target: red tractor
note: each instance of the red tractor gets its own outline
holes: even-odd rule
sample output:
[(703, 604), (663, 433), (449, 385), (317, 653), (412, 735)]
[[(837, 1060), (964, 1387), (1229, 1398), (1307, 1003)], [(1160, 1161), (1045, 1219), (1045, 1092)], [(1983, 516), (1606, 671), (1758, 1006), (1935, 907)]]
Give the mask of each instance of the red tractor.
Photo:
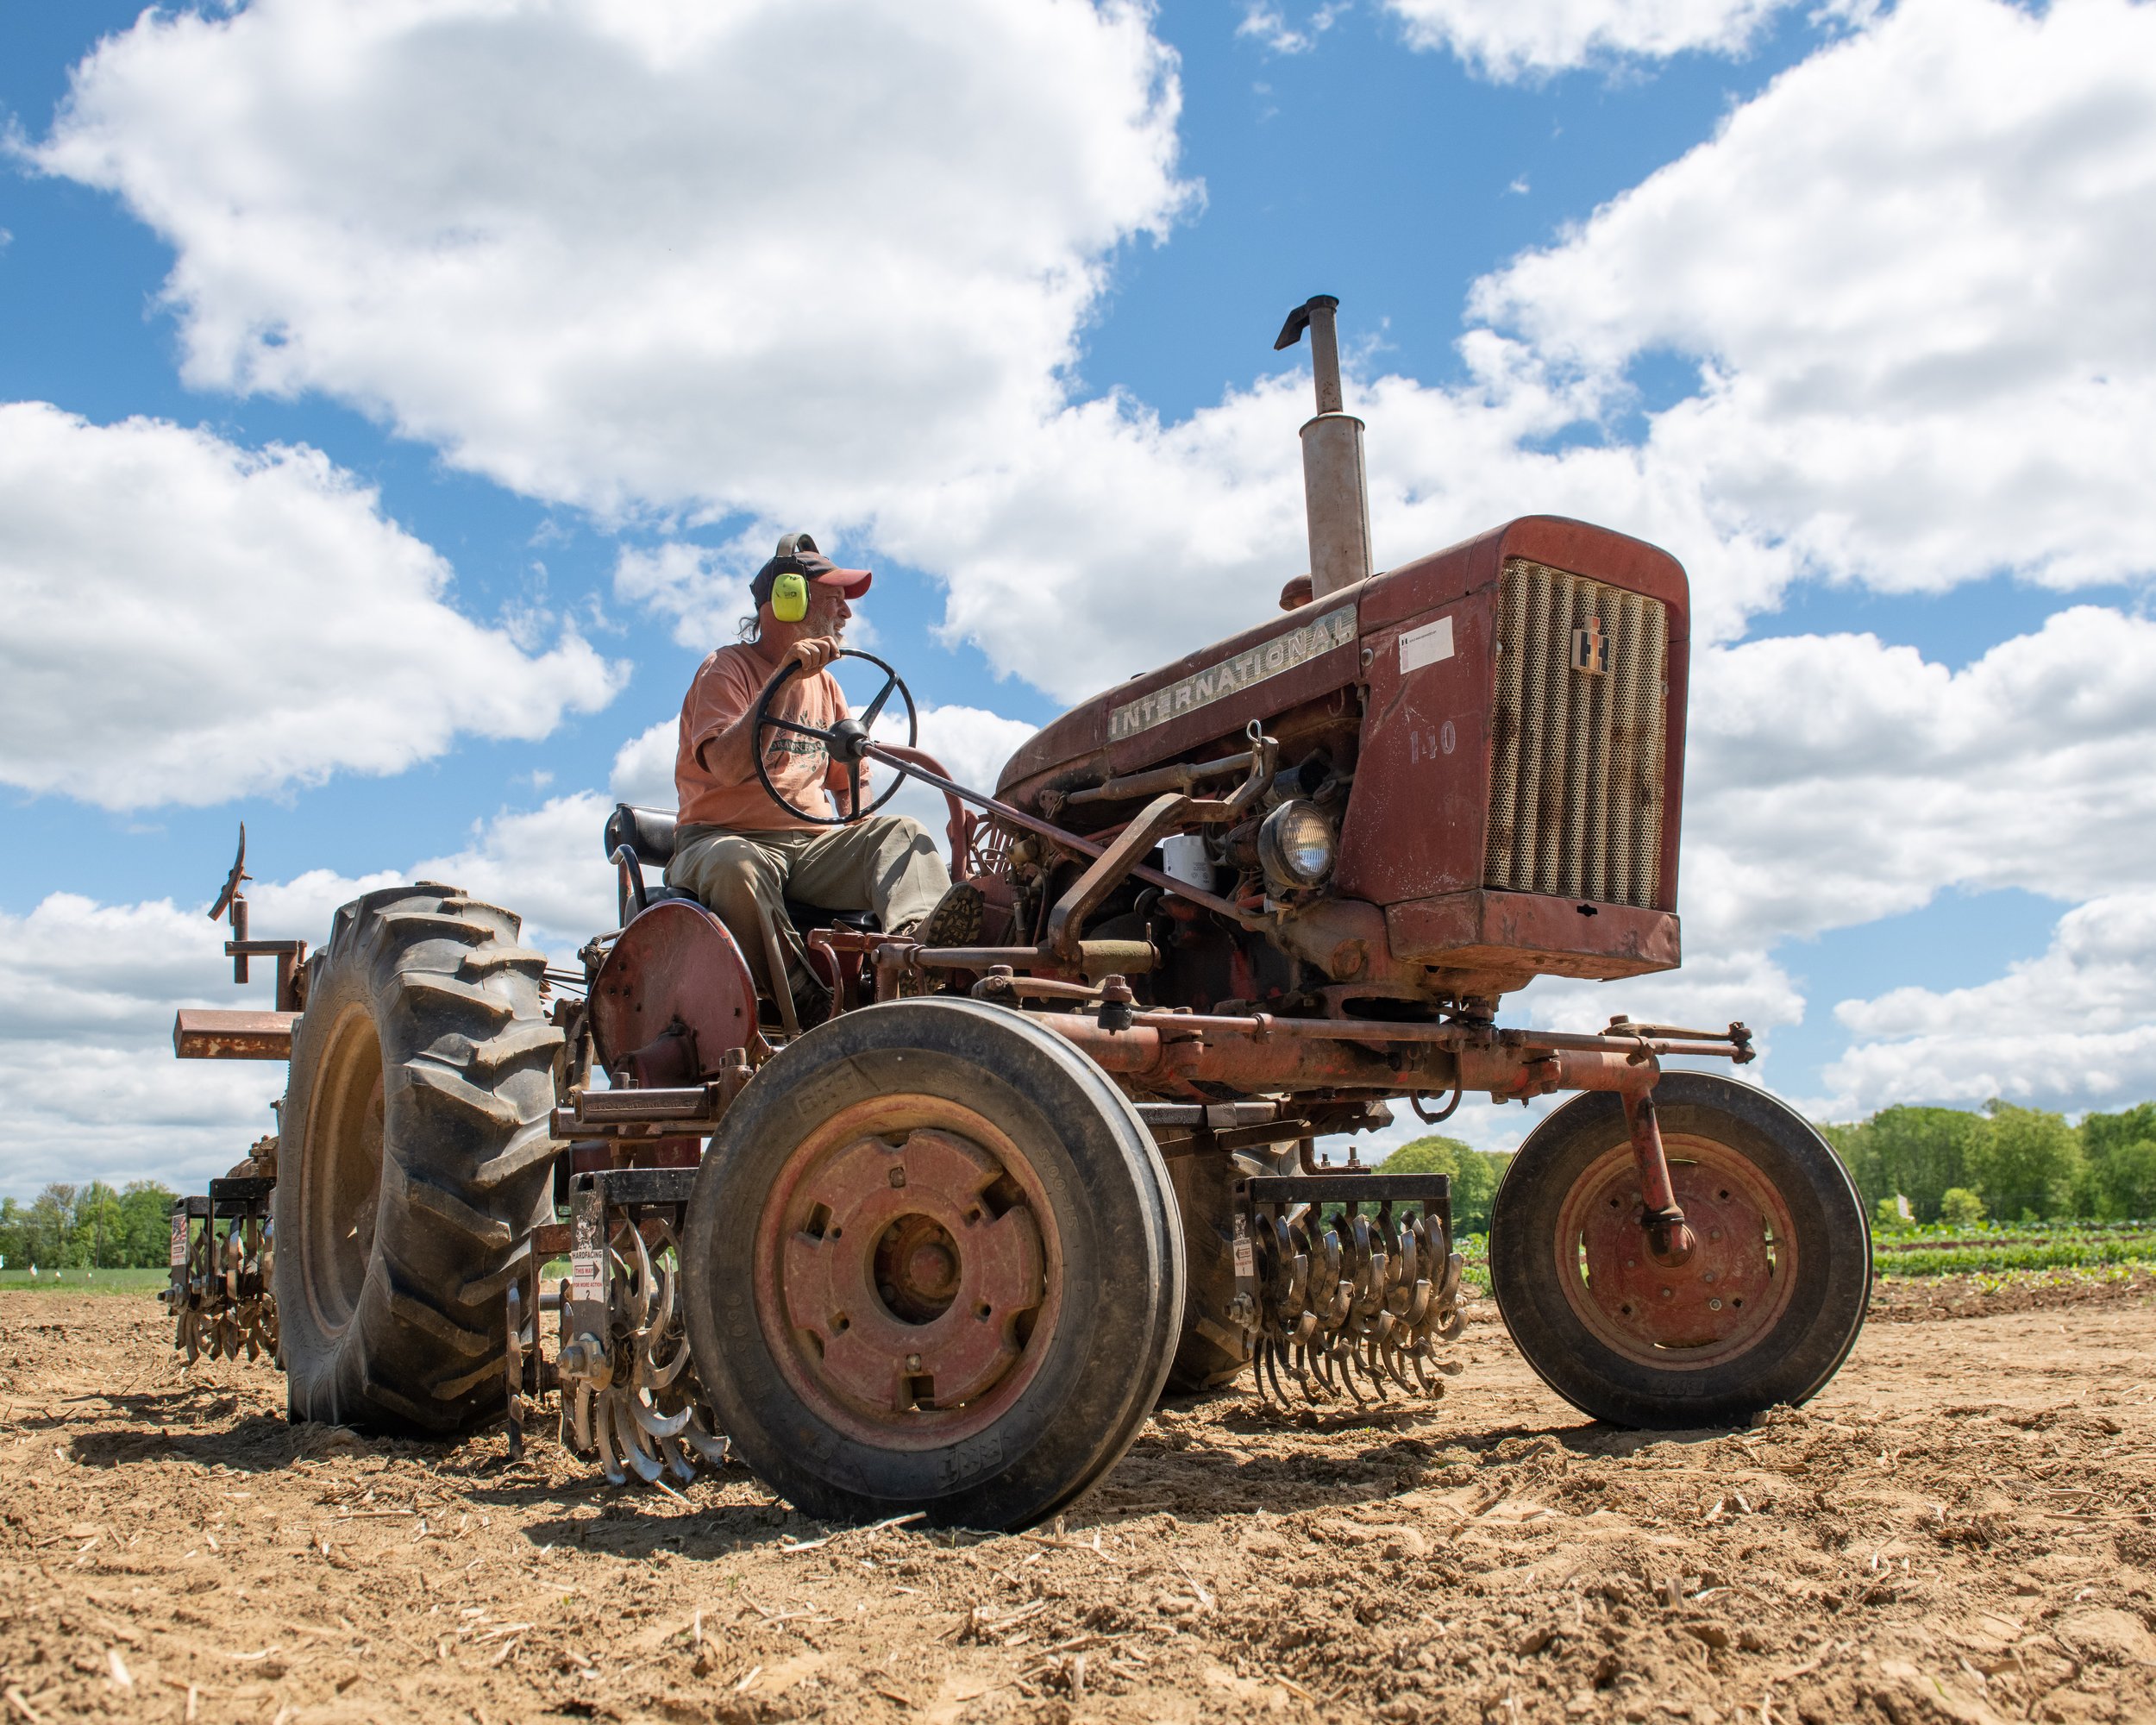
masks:
[(1819, 1391), (1853, 1346), (1870, 1290), (1866, 1220), (1852, 1180), (1815, 1130), (1763, 1090), (1664, 1060), (1752, 1057), (1747, 1032), (1613, 1020), (1588, 1035), (1499, 1027), (1498, 1000), (1540, 974), (1608, 980), (1672, 969), (1689, 635), (1686, 576), (1663, 551), (1581, 522), (1531, 517), (1378, 574), (1370, 569), (1360, 422), (1342, 411), (1332, 299), (1294, 312), (1278, 345), (1312, 336), (1319, 411), (1302, 429), (1312, 557), (1273, 617), (1075, 707), (1020, 748), (990, 798), (849, 719), (819, 735), (837, 762), (875, 761), (946, 794), (954, 877), (975, 881), (987, 906), (981, 945), (934, 949), (843, 917), (808, 933), (837, 1001), (829, 1020), (801, 1032), (787, 1000), (760, 1000), (739, 950), (716, 916), (644, 876), (671, 854), (672, 815), (621, 806), (605, 833), (620, 881), (621, 922), (555, 972), (508, 912), (430, 882), (377, 891), (341, 909), (323, 950), (248, 938), (235, 866), (233, 952), (279, 962), (278, 1013), (181, 1013), (181, 1053), (290, 1057), (279, 1140), (174, 1214), (174, 1295), (183, 1338), (273, 1339), (298, 1417), (454, 1435), (560, 1391), (563, 1434), (621, 1479), (735, 1456), (808, 1513), (1022, 1527), (1068, 1505), (1123, 1454), (1167, 1384), (1199, 1389), (1253, 1371), (1265, 1394), (1353, 1402), (1442, 1388), (1462, 1299), (1446, 1181), (1320, 1163), (1315, 1140), (1387, 1124), (1394, 1102), (1434, 1123), (1470, 1091), (1502, 1101), (1576, 1091), (1526, 1138), (1494, 1202), (1489, 1277), (1513, 1339), (1553, 1389), (1592, 1417), (1649, 1428), (1727, 1426)]

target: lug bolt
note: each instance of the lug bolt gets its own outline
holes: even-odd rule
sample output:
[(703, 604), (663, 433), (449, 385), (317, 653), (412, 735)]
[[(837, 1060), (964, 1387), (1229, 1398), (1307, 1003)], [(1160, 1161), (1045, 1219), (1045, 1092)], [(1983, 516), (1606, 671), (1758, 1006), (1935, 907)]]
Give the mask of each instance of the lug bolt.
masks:
[(1660, 1289), (1660, 1297), (1666, 1299), (1673, 1297), (1673, 1290), (1667, 1286)]
[(1718, 1297), (1710, 1299), (1708, 1302), (1710, 1310), (1719, 1310), (1722, 1308), (1723, 1302)]
[(909, 1372), (918, 1372), (922, 1365), (922, 1356), (917, 1353), (906, 1355), (906, 1368)]
[(1715, 1272), (1710, 1270), (1703, 1272), (1702, 1278), (1703, 1282), (1710, 1283), (1715, 1280)]
[(894, 1165), (889, 1170), (888, 1177), (890, 1186), (895, 1189), (906, 1187), (906, 1176), (903, 1166)]
[(1638, 1267), (1638, 1260), (1632, 1258), (1628, 1258), (1626, 1263), (1626, 1268), (1630, 1269), (1634, 1269)]

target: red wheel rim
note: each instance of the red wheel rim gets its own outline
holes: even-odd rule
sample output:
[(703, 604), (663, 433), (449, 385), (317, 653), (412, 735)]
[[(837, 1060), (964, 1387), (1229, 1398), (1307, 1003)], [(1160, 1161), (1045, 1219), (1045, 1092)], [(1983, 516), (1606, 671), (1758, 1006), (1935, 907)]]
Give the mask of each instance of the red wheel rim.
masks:
[(791, 1152), (757, 1218), (753, 1270), (758, 1315), (764, 1338), (789, 1386), (827, 1426), (878, 1448), (913, 1450), (943, 1447), (992, 1426), (1034, 1379), (1056, 1328), (1062, 1283), (1060, 1239), (1038, 1176), (1012, 1140), (977, 1113), (941, 1098), (904, 1093), (861, 1102), (833, 1116)]
[(1555, 1244), (1559, 1280), (1570, 1307), (1598, 1339), (1628, 1359), (1661, 1370), (1700, 1371), (1739, 1357), (1758, 1343), (1786, 1308), (1796, 1275), (1797, 1247), (1792, 1218), (1782, 1194), (1756, 1165), (1726, 1145), (1688, 1134), (1664, 1133), (1674, 1191), (1698, 1244), (1690, 1261), (1673, 1270), (1656, 1264), (1648, 1253), (1639, 1179), (1629, 1145), (1618, 1145), (1595, 1160), (1575, 1182), (1560, 1209)]

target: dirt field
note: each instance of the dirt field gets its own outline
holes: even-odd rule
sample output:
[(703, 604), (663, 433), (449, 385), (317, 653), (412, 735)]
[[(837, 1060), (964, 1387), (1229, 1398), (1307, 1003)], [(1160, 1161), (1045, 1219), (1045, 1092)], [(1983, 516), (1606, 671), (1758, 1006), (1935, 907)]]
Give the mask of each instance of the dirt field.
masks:
[(1587, 1425), (1539, 1387), (1488, 1317), (1467, 1333), (1468, 1371), (1434, 1409), (1346, 1430), (1292, 1429), (1234, 1398), (1164, 1410), (1126, 1460), (1061, 1528), (1016, 1538), (826, 1528), (792, 1515), (738, 1473), (674, 1496), (597, 1485), (551, 1444), (511, 1471), (498, 1436), (442, 1451), (285, 1424), (279, 1379), (260, 1365), (175, 1366), (150, 1300), (0, 1294), (0, 1709), (9, 1719), (628, 1720), (1541, 1720), (2156, 1719), (2156, 1283), (2060, 1306), (2019, 1291), (1999, 1313), (1973, 1289), (1891, 1293), (1828, 1393), (1745, 1434), (1648, 1437)]

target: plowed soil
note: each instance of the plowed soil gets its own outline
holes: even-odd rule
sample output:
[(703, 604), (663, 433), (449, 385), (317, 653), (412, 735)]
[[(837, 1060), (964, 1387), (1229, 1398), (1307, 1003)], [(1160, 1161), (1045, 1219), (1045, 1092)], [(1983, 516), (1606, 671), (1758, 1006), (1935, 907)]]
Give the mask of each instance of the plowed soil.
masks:
[(1535, 1381), (1484, 1307), (1463, 1342), (1468, 1368), (1443, 1402), (1350, 1426), (1284, 1423), (1240, 1396), (1165, 1408), (1106, 1484), (1056, 1527), (1017, 1537), (828, 1527), (802, 1520), (739, 1471), (669, 1495), (605, 1487), (550, 1442), (511, 1468), (498, 1434), (448, 1448), (383, 1442), (284, 1422), (280, 1380), (264, 1364), (175, 1364), (158, 1307), (147, 1299), (0, 1294), (0, 1710), (14, 1720), (2156, 1720), (2156, 1301), (2147, 1283), (2071, 1305), (1889, 1290), (1855, 1355), (1825, 1395), (1746, 1432), (1644, 1435), (1587, 1424)]

